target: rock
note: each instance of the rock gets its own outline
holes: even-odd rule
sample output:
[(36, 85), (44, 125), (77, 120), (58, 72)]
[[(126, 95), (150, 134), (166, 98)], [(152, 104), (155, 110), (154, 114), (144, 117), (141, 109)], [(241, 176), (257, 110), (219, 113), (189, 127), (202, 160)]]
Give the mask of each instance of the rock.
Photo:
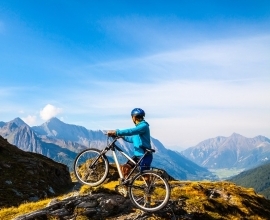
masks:
[(65, 191), (73, 186), (71, 179), (70, 174), (66, 165), (54, 161), (40, 154), (28, 152), (24, 152), (15, 146), (8, 143), (4, 138), (0, 136), (0, 149), (1, 147), (0, 162), (1, 171), (0, 180), (0, 208), (4, 206), (7, 207), (16, 206), (26, 201), (35, 201), (52, 196), (56, 196), (65, 192)]
[(86, 195), (77, 196), (73, 196), (65, 199), (61, 201), (54, 199), (43, 209), (17, 217), (13, 220), (19, 220), (42, 219), (74, 219), (74, 216), (78, 216), (78, 215), (93, 219), (103, 219), (107, 216), (112, 216), (129, 211), (133, 207), (129, 199), (123, 197), (119, 195), (114, 195), (102, 193)]
[(12, 184), (12, 181), (8, 180), (4, 182), (7, 184), (10, 185)]
[(91, 192), (91, 194), (85, 195), (67, 196), (67, 198), (60, 200), (55, 199), (50, 202), (47, 207), (41, 210), (16, 217), (14, 220), (27, 220), (42, 219), (47, 220), (51, 219), (72, 220), (86, 219), (97, 220), (126, 220), (133, 219), (142, 220), (146, 219), (165, 220), (186, 219), (184, 220), (207, 219), (220, 219), (224, 220), (235, 219), (255, 219), (268, 220), (270, 215), (270, 201), (248, 189), (238, 187), (233, 184), (224, 182), (201, 182), (197, 184), (191, 181), (187, 182), (179, 181), (179, 185), (175, 182), (171, 185), (172, 189), (172, 193), (171, 198), (166, 207), (153, 213), (149, 212), (144, 212), (134, 207), (129, 198), (126, 198), (111, 191), (105, 190), (101, 188)]
[(46, 219), (47, 211), (48, 210), (38, 210), (38, 211), (31, 213), (27, 215), (20, 216), (14, 219), (19, 220), (27, 220), (42, 219)]
[(48, 204), (47, 207), (49, 207), (59, 203), (61, 201), (59, 199), (55, 198), (56, 199), (52, 199)]
[(70, 212), (63, 207), (64, 208), (58, 209), (49, 213), (46, 214), (49, 215), (53, 217), (54, 216), (59, 217), (57, 218), (70, 215)]
[(29, 196), (28, 201), (33, 202), (35, 202), (39, 200), (39, 197), (35, 196), (31, 197), (30, 198)]
[(91, 200), (87, 202), (83, 202), (81, 203), (76, 207), (81, 208), (92, 208), (98, 206), (98, 202), (95, 200)]

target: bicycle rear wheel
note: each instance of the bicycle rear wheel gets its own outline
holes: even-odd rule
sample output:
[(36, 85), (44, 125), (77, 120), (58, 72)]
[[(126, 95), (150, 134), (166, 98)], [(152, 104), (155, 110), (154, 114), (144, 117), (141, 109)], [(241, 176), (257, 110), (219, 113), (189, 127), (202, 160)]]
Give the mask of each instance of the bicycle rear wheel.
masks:
[(147, 212), (154, 212), (159, 210), (166, 206), (169, 200), (170, 196), (170, 187), (168, 181), (154, 171), (146, 170), (141, 173), (137, 174), (132, 180), (129, 186), (129, 195), (131, 200), (134, 205), (143, 210)]
[[(101, 151), (97, 149), (91, 148), (85, 150), (78, 154), (74, 162), (74, 172), (76, 177), (81, 183), (86, 184), (90, 186), (97, 186), (104, 182), (108, 174), (109, 169), (109, 165), (107, 157), (105, 155), (101, 155)], [(92, 163), (96, 160), (95, 164)]]

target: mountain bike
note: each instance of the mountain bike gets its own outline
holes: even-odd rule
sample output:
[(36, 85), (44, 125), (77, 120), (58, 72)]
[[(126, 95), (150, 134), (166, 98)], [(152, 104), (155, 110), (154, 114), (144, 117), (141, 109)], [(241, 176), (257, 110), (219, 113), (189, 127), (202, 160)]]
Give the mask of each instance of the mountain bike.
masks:
[[(109, 151), (111, 151), (119, 176), (119, 184), (127, 188), (128, 195), (132, 203), (141, 210), (148, 212), (154, 212), (159, 210), (166, 206), (170, 197), (170, 186), (167, 179), (163, 178), (162, 175), (155, 171), (149, 170), (140, 171), (139, 165), (143, 157), (147, 154), (156, 152), (155, 150), (146, 148), (144, 149), (145, 153), (144, 154), (137, 163), (118, 146), (116, 145), (116, 141), (122, 137), (115, 136), (109, 142), (109, 136), (107, 146), (102, 150), (91, 148), (87, 149), (78, 154), (74, 162), (74, 172), (78, 180), (82, 183), (91, 186), (97, 186), (103, 183), (107, 178), (109, 171), (109, 161), (106, 155)], [(128, 159), (134, 166), (125, 179), (122, 173), (116, 152), (118, 152)]]

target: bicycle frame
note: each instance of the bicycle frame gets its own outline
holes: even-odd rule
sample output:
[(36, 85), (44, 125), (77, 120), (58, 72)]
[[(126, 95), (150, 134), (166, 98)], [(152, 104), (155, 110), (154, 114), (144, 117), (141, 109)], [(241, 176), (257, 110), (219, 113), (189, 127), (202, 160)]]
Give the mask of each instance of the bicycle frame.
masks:
[[(129, 196), (132, 203), (137, 207), (147, 212), (154, 212), (159, 210), (166, 206), (170, 197), (170, 186), (166, 178), (165, 178), (159, 173), (147, 168), (147, 170), (141, 169), (141, 163), (147, 154), (155, 152), (155, 150), (149, 148), (141, 147), (144, 151), (144, 153), (137, 163), (137, 159), (133, 159), (119, 147), (116, 145), (116, 141), (122, 137), (113, 137), (113, 139), (108, 140), (107, 145), (101, 150), (94, 148), (85, 149), (76, 156), (74, 163), (74, 171), (77, 179), (82, 183), (91, 186), (98, 186), (108, 179), (108, 175), (110, 170), (110, 162), (106, 154), (110, 149), (112, 152), (112, 159), (116, 165), (119, 178), (119, 183), (115, 188), (116, 191), (125, 197)], [(122, 172), (122, 167), (119, 163), (119, 153), (124, 156), (134, 167), (130, 169), (128, 174), (124, 176)], [(139, 172), (134, 172), (137, 168)]]
[[(122, 138), (120, 137), (115, 137), (112, 142), (102, 150), (99, 156), (93, 162), (90, 166), (90, 168), (94, 168), (93, 167), (96, 163), (100, 157), (104, 155), (110, 150), (112, 151), (113, 158), (115, 162), (117, 168), (121, 181), (127, 181), (133, 173), (138, 167), (141, 161), (145, 156), (147, 153), (146, 151), (144, 154), (137, 163), (128, 155), (119, 147), (115, 144), (118, 138)], [(116, 154), (116, 150), (120, 153), (130, 161), (134, 164), (134, 166), (126, 178), (124, 178), (120, 167), (120, 163), (119, 162)]]

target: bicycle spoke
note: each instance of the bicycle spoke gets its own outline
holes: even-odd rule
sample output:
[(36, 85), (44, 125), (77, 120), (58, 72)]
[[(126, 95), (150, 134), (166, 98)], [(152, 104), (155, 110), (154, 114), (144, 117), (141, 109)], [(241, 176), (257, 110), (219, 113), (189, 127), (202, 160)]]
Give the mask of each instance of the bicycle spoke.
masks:
[[(100, 184), (105, 180), (108, 173), (108, 162), (106, 158), (102, 156), (100, 157), (100, 151), (96, 149), (88, 149), (82, 152), (76, 157), (74, 165), (74, 170), (75, 174), (79, 181), (85, 184), (92, 186), (96, 186)], [(97, 161), (98, 156), (99, 158)]]
[(134, 177), (133, 181), (129, 189), (130, 197), (132, 202), (138, 207), (145, 211), (156, 211), (164, 207), (167, 203), (169, 199), (170, 194), (170, 190), (169, 185), (167, 181), (157, 174), (151, 171), (148, 171), (138, 175)]

